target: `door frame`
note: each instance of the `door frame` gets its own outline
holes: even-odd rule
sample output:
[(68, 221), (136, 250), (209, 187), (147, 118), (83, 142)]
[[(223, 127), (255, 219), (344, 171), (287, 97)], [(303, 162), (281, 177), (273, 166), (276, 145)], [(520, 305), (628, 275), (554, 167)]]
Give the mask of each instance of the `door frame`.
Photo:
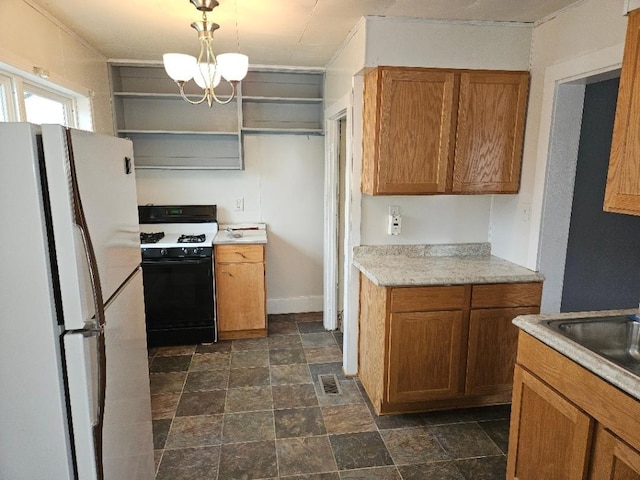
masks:
[(337, 275), (338, 249), (336, 232), (338, 228), (338, 206), (337, 199), (339, 156), (339, 121), (346, 117), (345, 188), (344, 266), (343, 331), (343, 369), (346, 375), (357, 375), (358, 363), (359, 271), (352, 264), (354, 247), (360, 245), (361, 205), (361, 195), (360, 186), (362, 163), (361, 132), (363, 77), (354, 75), (352, 90), (325, 110), (325, 175), (324, 266), (324, 305), (323, 321), (325, 329), (332, 330), (336, 328), (338, 323), (337, 313)]
[(338, 260), (338, 240), (337, 236), (338, 226), (338, 214), (339, 210), (338, 199), (340, 133), (339, 124), (340, 120), (346, 117), (348, 109), (341, 101), (325, 112), (325, 135), (324, 220), (324, 236), (323, 301), (324, 305), (323, 312), (323, 325), (326, 330), (334, 330), (338, 328), (337, 296), (338, 274), (337, 264)]
[(541, 117), (550, 119), (549, 129), (540, 128), (539, 152), (547, 152), (547, 160), (543, 174), (545, 178), (544, 187), (540, 193), (541, 214), (536, 263), (540, 272), (545, 276), (541, 308), (541, 313), (560, 312), (574, 186), (586, 84), (614, 78), (620, 68), (624, 44), (618, 44), (572, 60), (548, 67), (545, 72), (542, 113)]

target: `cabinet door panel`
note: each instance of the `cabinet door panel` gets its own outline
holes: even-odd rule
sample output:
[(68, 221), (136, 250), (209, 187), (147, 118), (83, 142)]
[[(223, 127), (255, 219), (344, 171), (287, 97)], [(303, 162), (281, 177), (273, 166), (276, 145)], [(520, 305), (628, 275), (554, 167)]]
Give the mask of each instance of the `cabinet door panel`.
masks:
[(640, 9), (636, 9), (629, 14), (621, 75), (620, 80), (611, 149), (608, 175), (605, 193), (604, 211), (640, 215), (640, 78)]
[(582, 480), (586, 477), (588, 456), (591, 444), (593, 425), (592, 419), (554, 390), (517, 365), (515, 371), (507, 472), (507, 479), (528, 480), (553, 479), (572, 480)]
[(390, 69), (382, 70), (379, 125), (380, 131), (377, 146), (379, 153), (377, 172), (378, 179), (377, 193), (388, 194), (401, 194), (446, 192), (453, 139), (453, 122), (455, 117), (454, 100), (455, 76), (451, 71), (434, 71), (419, 69)]
[(389, 387), (388, 396), (390, 402), (405, 402), (452, 397), (461, 394), (462, 366), (464, 359), (462, 347), (466, 342), (464, 319), (461, 311), (441, 312), (392, 313), (390, 319), (389, 344)]
[(529, 78), (528, 72), (497, 72), (480, 71), (461, 73), (459, 104), (453, 180), (453, 192), (490, 193), (516, 193), (519, 188), (520, 172)]
[(513, 383), (513, 374), (516, 357), (518, 334), (518, 328), (512, 324), (512, 319), (519, 315), (539, 313), (537, 307), (530, 308), (514, 308), (473, 310), (470, 316), (466, 384), (465, 391), (467, 395), (487, 395), (509, 392)]
[(232, 263), (216, 265), (216, 294), (218, 327), (220, 332), (262, 329), (266, 328), (265, 301), (265, 272), (263, 263)]
[(640, 480), (640, 452), (634, 449), (601, 426), (598, 426), (593, 454), (591, 469), (589, 478), (592, 480), (606, 479), (611, 480)]

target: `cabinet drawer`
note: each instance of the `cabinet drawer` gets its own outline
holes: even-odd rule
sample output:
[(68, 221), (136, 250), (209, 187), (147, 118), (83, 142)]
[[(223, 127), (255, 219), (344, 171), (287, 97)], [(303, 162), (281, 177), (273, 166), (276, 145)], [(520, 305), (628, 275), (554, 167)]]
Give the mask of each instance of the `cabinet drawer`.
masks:
[(215, 249), (215, 259), (217, 263), (255, 263), (264, 261), (264, 249), (263, 245), (218, 245)]
[(462, 285), (458, 286), (434, 287), (417, 287), (393, 288), (391, 292), (391, 312), (409, 312), (435, 310), (447, 310), (464, 308), (467, 304), (467, 286)]
[(540, 306), (542, 287), (542, 282), (537, 282), (533, 283), (518, 283), (473, 285), (471, 307), (476, 308), (512, 307), (525, 306)]

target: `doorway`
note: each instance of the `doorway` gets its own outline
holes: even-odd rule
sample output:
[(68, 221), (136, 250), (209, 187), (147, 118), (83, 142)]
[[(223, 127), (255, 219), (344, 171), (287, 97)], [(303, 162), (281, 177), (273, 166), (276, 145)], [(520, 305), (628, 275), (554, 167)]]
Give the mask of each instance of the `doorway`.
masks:
[(640, 217), (604, 212), (603, 206), (619, 81), (619, 77), (586, 85), (570, 223), (560, 312), (617, 309), (637, 307), (640, 296)]
[[(585, 215), (585, 228), (572, 232), (572, 243), (578, 244), (581, 258), (576, 261), (574, 246), (569, 252), (569, 237), (575, 190), (577, 195), (576, 206), (584, 201), (579, 196), (582, 189), (595, 196), (599, 191), (600, 199), (593, 200), (598, 216), (605, 215), (615, 222), (624, 221), (624, 215), (602, 213), (604, 185), (596, 186), (590, 176), (594, 167), (589, 165), (587, 160), (580, 159), (581, 167), (587, 174), (577, 173), (579, 152), (595, 151), (595, 146), (581, 143), (592, 139), (600, 144), (596, 155), (601, 163), (600, 183), (606, 180), (616, 95), (611, 89), (617, 90), (617, 84), (620, 73), (620, 63), (614, 63), (619, 48), (595, 53), (578, 61), (572, 61), (550, 67), (546, 70), (544, 101), (549, 112), (550, 126), (547, 148), (547, 158), (538, 250), (538, 269), (545, 277), (541, 309), (543, 313), (611, 308), (626, 308), (636, 306), (640, 291), (640, 284), (629, 278), (616, 278), (615, 262), (604, 266), (611, 268), (609, 273), (590, 271), (591, 264), (603, 263), (593, 259), (599, 255), (604, 255), (599, 248), (593, 248), (598, 232), (595, 222), (595, 209)], [(579, 293), (583, 288), (598, 289), (601, 299), (598, 303), (584, 301), (588, 297)], [(614, 290), (628, 287), (631, 293), (624, 301), (614, 295)], [(583, 120), (588, 124), (591, 116), (596, 123), (583, 133)], [(608, 243), (614, 238), (605, 236), (600, 242)], [(631, 255), (622, 255), (622, 264)], [(610, 79), (614, 84), (608, 84), (608, 93), (604, 93)], [(585, 286), (593, 280), (593, 286)], [(562, 298), (566, 289), (566, 299)], [(575, 218), (581, 215), (576, 211)]]

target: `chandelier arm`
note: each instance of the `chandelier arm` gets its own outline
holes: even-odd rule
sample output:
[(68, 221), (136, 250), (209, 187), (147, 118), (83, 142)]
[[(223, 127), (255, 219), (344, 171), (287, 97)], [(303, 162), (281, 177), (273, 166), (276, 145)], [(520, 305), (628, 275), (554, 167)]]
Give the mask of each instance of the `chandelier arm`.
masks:
[(230, 84), (232, 89), (231, 93), (227, 99), (225, 100), (221, 100), (215, 93), (214, 89), (210, 89), (211, 96), (212, 96), (215, 101), (219, 104), (223, 105), (227, 104), (231, 102), (235, 96), (236, 91), (235, 84), (238, 82), (229, 81), (225, 79), (226, 82)]
[(183, 99), (184, 100), (190, 104), (194, 105), (198, 105), (203, 103), (207, 98), (208, 96), (206, 90), (203, 96), (200, 100), (194, 101), (188, 98), (184, 91), (184, 86), (185, 82), (183, 81), (176, 81), (176, 83), (179, 87), (180, 93)]

